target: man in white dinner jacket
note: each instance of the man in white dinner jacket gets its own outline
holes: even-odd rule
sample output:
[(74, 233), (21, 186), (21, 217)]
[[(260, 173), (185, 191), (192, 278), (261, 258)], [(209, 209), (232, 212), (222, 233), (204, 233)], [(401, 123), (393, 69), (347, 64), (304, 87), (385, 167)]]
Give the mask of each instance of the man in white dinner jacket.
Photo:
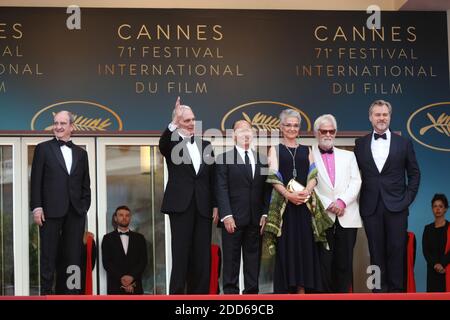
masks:
[(329, 251), (322, 247), (320, 252), (322, 275), (325, 291), (330, 292), (347, 293), (352, 291), (353, 269), (353, 251), (357, 234), (357, 229), (362, 227), (362, 222), (359, 210), (358, 197), (361, 185), (361, 179), (357, 162), (354, 153), (334, 147), (337, 125), (335, 117), (329, 113), (317, 118), (314, 124), (314, 132), (318, 142), (318, 146), (313, 146), (314, 161), (318, 170), (317, 183), (315, 190), (330, 218), (335, 222), (332, 228), (327, 229), (327, 238), (329, 245)]

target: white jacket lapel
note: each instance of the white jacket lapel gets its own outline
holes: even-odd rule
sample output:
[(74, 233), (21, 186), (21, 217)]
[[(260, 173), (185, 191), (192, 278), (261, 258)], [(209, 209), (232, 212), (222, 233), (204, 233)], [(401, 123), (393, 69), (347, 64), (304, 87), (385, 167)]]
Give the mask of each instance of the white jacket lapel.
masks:
[(313, 148), (314, 161), (319, 172), (322, 176), (324, 181), (327, 183), (330, 188), (334, 188), (331, 182), (331, 180), (328, 174), (328, 172), (323, 161), (322, 157), (317, 145), (314, 145)]

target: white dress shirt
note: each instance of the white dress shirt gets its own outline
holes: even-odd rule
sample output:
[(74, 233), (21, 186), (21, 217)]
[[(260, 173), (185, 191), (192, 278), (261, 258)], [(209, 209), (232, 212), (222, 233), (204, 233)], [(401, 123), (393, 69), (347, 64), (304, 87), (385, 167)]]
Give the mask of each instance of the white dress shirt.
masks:
[(375, 133), (372, 134), (371, 149), (373, 157), (374, 160), (379, 172), (381, 172), (389, 154), (390, 145), (391, 139), (391, 133), (389, 129), (385, 132), (386, 134), (387, 140), (380, 138), (376, 140), (375, 141), (374, 134)]
[[(72, 155), (72, 149), (68, 147), (65, 145), (59, 147), (62, 153), (65, 163), (68, 174), (70, 175), (70, 172), (72, 165), (73, 160)], [(37, 207), (32, 210), (33, 214), (38, 210), (42, 210), (42, 207)]]
[[(122, 243), (122, 244), (125, 254), (127, 254), (129, 242), (129, 236), (127, 235), (120, 234), (120, 239)], [(121, 232), (128, 232), (130, 231), (129, 229), (125, 230), (121, 230), (119, 229), (116, 231)]]
[(238, 153), (242, 159), (242, 160), (245, 165), (245, 151), (248, 151), (248, 155), (249, 159), (252, 169), (252, 178), (254, 177), (255, 173), (255, 161), (254, 157), (253, 152), (250, 148), (247, 150), (246, 150), (241, 147), (237, 145), (235, 146), (238, 152)]
[[(252, 177), (256, 176), (255, 175), (255, 161), (252, 149), (249, 148), (247, 151), (248, 151), (249, 160), (252, 168)], [(241, 147), (237, 145), (235, 145), (236, 149), (238, 152), (238, 153), (242, 159), (242, 163), (246, 164), (245, 163), (245, 152), (246, 150)], [(231, 213), (230, 215), (226, 215), (225, 217), (221, 219), (221, 223), (222, 222), (229, 217), (232, 217)]]
[(68, 173), (69, 175), (71, 170), (73, 160), (72, 155), (72, 149), (70, 148), (65, 145), (61, 146), (60, 147), (61, 151), (64, 158), (64, 159)]
[[(198, 174), (201, 162), (201, 155), (197, 145), (195, 142), (193, 143), (188, 142), (186, 145), (188, 150), (189, 155), (192, 161), (196, 174)], [(176, 131), (177, 127), (171, 123), (167, 126), (171, 132)], [(178, 133), (183, 139), (188, 138), (188, 137), (178, 132)]]

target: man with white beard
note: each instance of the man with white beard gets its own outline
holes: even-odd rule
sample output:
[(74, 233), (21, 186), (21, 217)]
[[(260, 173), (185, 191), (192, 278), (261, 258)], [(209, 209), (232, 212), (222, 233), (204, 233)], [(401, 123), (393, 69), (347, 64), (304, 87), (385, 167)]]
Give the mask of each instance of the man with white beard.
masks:
[(363, 227), (359, 211), (358, 196), (361, 185), (361, 179), (356, 159), (354, 153), (334, 147), (337, 129), (336, 118), (330, 114), (326, 114), (317, 118), (314, 124), (314, 132), (319, 145), (313, 147), (313, 152), (315, 164), (318, 170), (316, 192), (324, 206), (329, 217), (335, 222), (332, 228), (327, 229), (327, 239), (330, 247), (328, 251), (321, 246), (320, 257), (324, 287), (327, 292), (347, 293), (352, 291), (353, 272), (352, 268), (353, 260), (353, 251), (357, 234), (357, 228)]

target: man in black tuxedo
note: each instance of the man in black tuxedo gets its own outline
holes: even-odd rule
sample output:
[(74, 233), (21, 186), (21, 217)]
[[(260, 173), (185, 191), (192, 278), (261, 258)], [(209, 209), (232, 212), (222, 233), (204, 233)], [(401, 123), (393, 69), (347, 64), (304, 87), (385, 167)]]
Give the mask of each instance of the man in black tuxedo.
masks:
[(146, 242), (144, 236), (139, 233), (128, 230), (131, 219), (131, 210), (126, 206), (119, 206), (115, 211), (113, 216), (117, 229), (105, 235), (102, 242), (102, 258), (103, 266), (107, 273), (107, 293), (112, 295), (115, 294), (143, 294), (142, 277), (144, 271), (147, 264), (147, 255)]
[(73, 115), (67, 111), (60, 111), (54, 117), (53, 131), (56, 138), (37, 145), (34, 154), (31, 173), (31, 201), (30, 206), (33, 210), (33, 218), (35, 223), (39, 225), (41, 253), (40, 261), (41, 285), (41, 295), (53, 294), (53, 282), (56, 265), (58, 246), (62, 246), (62, 263), (67, 279), (65, 289), (65, 294), (79, 294), (81, 279), (77, 279), (77, 271), (80, 275), (81, 257), (81, 250), (87, 212), (90, 206), (91, 198), (88, 158), (86, 151), (75, 145), (70, 140), (73, 129)]
[(169, 292), (173, 294), (209, 294), (211, 248), (211, 220), (217, 221), (218, 215), (214, 196), (214, 154), (211, 144), (200, 137), (194, 137), (195, 125), (195, 117), (190, 107), (180, 104), (180, 98), (178, 97), (172, 116), (172, 121), (162, 135), (159, 142), (159, 148), (166, 161), (168, 172), (168, 180), (163, 199), (161, 211), (169, 216), (171, 229), (172, 267)]
[(381, 287), (373, 290), (375, 292), (404, 292), (404, 279), (408, 210), (418, 191), (420, 180), (420, 173), (413, 146), (411, 141), (390, 131), (389, 127), (392, 111), (391, 103), (381, 100), (377, 100), (370, 106), (369, 115), (374, 131), (370, 134), (356, 140), (354, 152), (361, 172), (362, 184), (360, 195), (360, 210), (368, 240), (371, 264), (379, 267), (381, 272)]
[(267, 174), (267, 160), (261, 159), (261, 155), (251, 149), (253, 135), (251, 124), (244, 120), (238, 120), (233, 127), (234, 132), (233, 137), (236, 144), (233, 149), (220, 155), (216, 161), (216, 169), (217, 175), (216, 190), (220, 219), (224, 226), (222, 230), (223, 268), (223, 290), (225, 294), (239, 294), (239, 274), (241, 259), (241, 248), (243, 257), (244, 281), (244, 294), (257, 294), (259, 290), (258, 283), (261, 246), (261, 235), (265, 225), (268, 209), (271, 188), (269, 184), (265, 182)]

